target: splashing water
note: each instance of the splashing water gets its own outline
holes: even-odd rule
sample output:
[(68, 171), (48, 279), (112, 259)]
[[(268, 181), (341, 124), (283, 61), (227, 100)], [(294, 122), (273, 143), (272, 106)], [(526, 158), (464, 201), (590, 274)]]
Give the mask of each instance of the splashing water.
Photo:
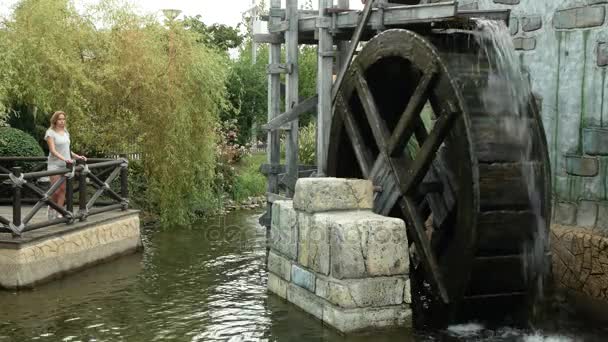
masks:
[(545, 255), (549, 244), (546, 228), (547, 222), (542, 210), (544, 198), (542, 198), (542, 184), (537, 177), (539, 170), (530, 163), (526, 163), (534, 160), (533, 142), (541, 137), (528, 123), (530, 118), (529, 113), (533, 101), (530, 81), (524, 74), (520, 61), (517, 57), (510, 32), (504, 22), (481, 19), (476, 19), (477, 28), (475, 34), (477, 42), (481, 47), (482, 58), (489, 62), (489, 73), (488, 86), (484, 89), (480, 89), (483, 104), (501, 118), (496, 123), (503, 125), (503, 129), (510, 136), (523, 144), (520, 159), (523, 173), (527, 186), (530, 208), (536, 216), (536, 230), (534, 238), (522, 246), (524, 257), (524, 266), (522, 271), (528, 282), (535, 282), (536, 290), (542, 299), (545, 275), (549, 269)]

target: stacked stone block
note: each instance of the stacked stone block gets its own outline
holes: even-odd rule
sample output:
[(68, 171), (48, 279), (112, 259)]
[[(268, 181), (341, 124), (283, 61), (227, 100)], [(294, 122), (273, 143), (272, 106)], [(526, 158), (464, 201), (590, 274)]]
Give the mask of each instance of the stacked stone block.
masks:
[(563, 226), (555, 226), (552, 231), (553, 271), (556, 276), (557, 285), (568, 290), (582, 293), (591, 298), (601, 301), (608, 307), (608, 234), (596, 232)]
[(385, 217), (373, 213), (373, 187), (370, 181), (332, 178), (308, 178), (298, 180), (293, 201), (278, 201), (273, 204), (268, 265), (268, 289), (310, 314), (342, 332), (351, 332), (370, 329), (406, 326), (410, 324), (411, 311), (409, 305), (411, 301), (408, 272), (409, 268), (408, 244), (405, 223), (399, 219)]

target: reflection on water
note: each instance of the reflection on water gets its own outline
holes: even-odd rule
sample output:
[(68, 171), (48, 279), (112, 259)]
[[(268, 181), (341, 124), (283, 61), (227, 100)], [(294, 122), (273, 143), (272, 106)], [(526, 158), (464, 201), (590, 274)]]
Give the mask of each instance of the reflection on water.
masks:
[[(231, 214), (226, 218), (198, 224), (191, 228), (168, 229), (148, 228), (144, 231), (144, 254), (125, 257), (107, 264), (101, 265), (40, 287), (32, 291), (0, 293), (0, 341), (22, 341), (31, 340), (56, 341), (257, 341), (406, 341), (576, 341), (575, 337), (590, 331), (574, 328), (557, 340), (551, 340), (552, 336), (511, 330), (492, 332), (481, 328), (463, 335), (456, 330), (434, 335), (418, 335), (406, 330), (350, 336), (342, 336), (279, 298), (266, 293), (265, 250), (265, 230), (257, 224), (258, 213), (243, 212)], [(604, 331), (583, 339), (590, 342), (596, 336), (607, 336), (608, 332)]]

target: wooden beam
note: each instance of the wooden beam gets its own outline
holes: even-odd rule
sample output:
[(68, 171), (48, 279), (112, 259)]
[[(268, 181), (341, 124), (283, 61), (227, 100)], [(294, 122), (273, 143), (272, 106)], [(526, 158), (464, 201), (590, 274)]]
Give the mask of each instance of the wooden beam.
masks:
[[(457, 2), (448, 2), (410, 6), (392, 6), (384, 9), (384, 20), (382, 20), (382, 15), (377, 9), (373, 9), (366, 27), (371, 30), (374, 27), (378, 27), (381, 23), (388, 28), (403, 25), (418, 23), (431, 22), (436, 20), (453, 19), (457, 17)], [(359, 11), (336, 14), (335, 28), (341, 30), (356, 29), (362, 12)], [(313, 33), (316, 28), (316, 18), (301, 18), (299, 22), (299, 28), (300, 32), (308, 32)]]
[(414, 202), (409, 196), (405, 195), (400, 201), (401, 208), (405, 212), (407, 212), (413, 226), (414, 234), (413, 234), (418, 254), (426, 271), (430, 276), (431, 286), (435, 288), (439, 293), (444, 303), (449, 303), (449, 297), (441, 276), (439, 267), (437, 261), (434, 256), (427, 235), (424, 223), (418, 213), (416, 204)]
[(317, 30), (319, 38), (318, 50), (317, 93), (319, 97), (317, 115), (317, 136), (316, 153), (318, 169), (318, 176), (323, 177), (327, 175), (327, 158), (329, 142), (329, 135), (331, 127), (332, 117), (332, 106), (331, 89), (333, 82), (333, 65), (334, 57), (327, 54), (333, 51), (333, 38), (329, 28), (321, 27), (317, 27), (318, 19), (329, 18), (327, 9), (333, 7), (333, 0), (319, 0), (319, 13), (318, 17), (312, 19), (313, 27), (311, 31)]
[[(298, 0), (286, 0), (286, 19), (288, 23), (288, 29), (285, 35), (286, 39), (286, 53), (287, 65), (291, 66), (290, 71), (286, 77), (286, 95), (285, 100), (286, 108), (286, 112), (296, 107), (299, 102), (299, 55), (298, 38), (299, 34), (298, 25)], [(295, 188), (295, 183), (299, 177), (298, 168), (298, 163), (299, 147), (298, 143), (299, 127), (298, 117), (289, 121), (290, 130), (287, 135), (286, 144), (286, 153), (287, 177), (293, 181), (294, 188), (287, 188), (287, 197), (293, 197)]]
[[(270, 121), (280, 114), (280, 74), (268, 74), (268, 121)], [(275, 165), (280, 164), (280, 141), (278, 131), (268, 131), (268, 144), (267, 156), (268, 164)], [(270, 44), (269, 53), (269, 65), (281, 63), (281, 43)], [(279, 187), (279, 183), (278, 174), (268, 174), (267, 192), (272, 193), (278, 193)], [(277, 9), (281, 7), (281, 0), (270, 0), (270, 9)], [(271, 215), (272, 205), (270, 202), (267, 206), (267, 215), (263, 216), (268, 219), (263, 222), (267, 224)], [(281, 18), (272, 16), (270, 19), (269, 25), (278, 23)], [(270, 225), (268, 223), (267, 228), (267, 234), (269, 234)]]
[(363, 10), (362, 15), (358, 24), (354, 32), (349, 46), (344, 56), (342, 57), (346, 60), (341, 61), (341, 66), (335, 82), (332, 88), (331, 98), (332, 100), (332, 104), (335, 103), (336, 98), (342, 84), (348, 68), (353, 57), (360, 40), (363, 33), (364, 28), (366, 27), (371, 15), (372, 6), (374, 2), (373, 0), (368, 0)]
[(270, 74), (291, 74), (293, 71), (293, 65), (290, 63), (275, 63), (273, 64), (269, 64), (267, 67), (267, 73)]
[(286, 201), (291, 200), (291, 198), (268, 192), (267, 194), (266, 192), (267, 200), (269, 203), (273, 203), (277, 201)]
[(266, 124), (262, 126), (262, 129), (269, 130), (274, 130), (278, 129), (285, 124), (297, 119), (303, 114), (308, 112), (315, 111), (316, 113), (316, 107), (318, 103), (318, 96), (316, 95), (298, 104), (287, 112), (281, 114)]
[(281, 44), (285, 42), (283, 35), (278, 33), (273, 33), (269, 34), (254, 34), (253, 39), (255, 43), (262, 43), (277, 44)]
[(407, 172), (407, 177), (406, 182), (402, 184), (401, 190), (403, 194), (410, 194), (415, 190), (417, 185), (422, 181), (426, 174), (430, 165), (434, 159), (438, 148), (442, 144), (452, 128), (453, 124), (459, 113), (455, 112), (449, 112), (440, 116), (437, 121), (427, 139), (421, 147), (421, 148)]
[(277, 23), (271, 24), (268, 25), (268, 31), (271, 33), (279, 33), (287, 31), (289, 28), (289, 22), (287, 21), (282, 21)]

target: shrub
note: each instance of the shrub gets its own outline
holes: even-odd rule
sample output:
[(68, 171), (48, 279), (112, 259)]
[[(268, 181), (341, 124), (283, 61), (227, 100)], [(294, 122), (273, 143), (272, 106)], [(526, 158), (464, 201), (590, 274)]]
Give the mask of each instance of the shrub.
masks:
[[(44, 152), (40, 146), (32, 136), (20, 130), (9, 127), (0, 127), (0, 156), (7, 157), (40, 157), (44, 156)], [(2, 166), (9, 168), (15, 166), (23, 167), (23, 171), (27, 172), (33, 167), (33, 163), (12, 163), (14, 164), (3, 163)]]
[(301, 128), (300, 131), (298, 143), (299, 147), (299, 160), (300, 164), (311, 165), (316, 165), (316, 125), (314, 121), (305, 126)]

